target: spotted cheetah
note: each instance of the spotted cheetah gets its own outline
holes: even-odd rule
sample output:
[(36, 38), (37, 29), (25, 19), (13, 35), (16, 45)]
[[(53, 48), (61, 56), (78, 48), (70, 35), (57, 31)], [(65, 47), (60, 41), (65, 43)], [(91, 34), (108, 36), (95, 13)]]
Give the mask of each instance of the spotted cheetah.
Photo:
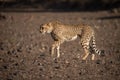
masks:
[[(82, 58), (83, 60), (87, 60), (86, 59), (88, 56), (90, 52), (90, 42), (92, 42), (92, 49), (94, 52), (95, 53), (99, 54), (100, 56), (101, 52), (101, 51), (96, 48), (95, 38), (95, 34), (93, 29), (91, 28), (92, 27), (85, 24), (73, 25), (67, 25), (62, 23), (58, 21), (53, 21), (55, 22), (51, 22), (44, 24), (43, 23), (40, 27), (40, 31), (42, 34), (49, 33), (50, 33), (52, 37), (54, 40), (54, 44), (52, 45), (51, 52), (52, 57), (54, 53), (54, 50), (56, 47), (57, 51), (57, 56), (59, 59), (60, 55), (60, 46), (63, 42), (67, 41), (71, 41), (77, 39), (75, 38), (80, 37), (80, 41), (85, 53)], [(92, 54), (92, 60), (94, 60), (95, 56), (95, 54)]]

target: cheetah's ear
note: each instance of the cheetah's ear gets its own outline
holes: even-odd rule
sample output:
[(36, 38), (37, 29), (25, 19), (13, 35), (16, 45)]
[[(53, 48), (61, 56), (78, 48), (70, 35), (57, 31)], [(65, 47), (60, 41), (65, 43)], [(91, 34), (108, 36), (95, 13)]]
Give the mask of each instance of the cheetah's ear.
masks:
[(57, 25), (58, 24), (62, 23), (60, 21), (56, 21)]
[(51, 26), (52, 26), (52, 25), (51, 21), (48, 25)]

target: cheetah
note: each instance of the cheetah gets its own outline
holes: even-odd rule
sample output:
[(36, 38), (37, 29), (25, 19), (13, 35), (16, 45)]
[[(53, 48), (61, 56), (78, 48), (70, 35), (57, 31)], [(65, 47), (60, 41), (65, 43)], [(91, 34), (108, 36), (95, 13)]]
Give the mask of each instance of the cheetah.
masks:
[[(90, 53), (90, 47), (91, 49), (90, 42), (92, 42), (92, 49), (94, 52), (95, 53), (99, 54), (100, 56), (101, 52), (101, 51), (96, 48), (95, 38), (95, 34), (94, 31), (91, 26), (86, 25), (86, 24), (73, 25), (63, 24), (62, 22), (56, 21), (52, 21), (54, 22), (49, 22), (45, 24), (41, 24), (40, 27), (40, 31), (42, 34), (49, 33), (50, 33), (52, 37), (54, 40), (54, 42), (51, 48), (51, 54), (53, 57), (55, 48), (57, 51), (57, 56), (59, 59), (60, 55), (60, 46), (63, 42), (67, 41), (71, 41), (77, 39), (77, 37), (80, 37), (80, 41), (83, 49), (84, 49), (84, 53), (82, 59), (85, 60), (86, 60), (86, 59)], [(95, 54), (92, 54), (92, 60), (94, 60), (95, 56)]]

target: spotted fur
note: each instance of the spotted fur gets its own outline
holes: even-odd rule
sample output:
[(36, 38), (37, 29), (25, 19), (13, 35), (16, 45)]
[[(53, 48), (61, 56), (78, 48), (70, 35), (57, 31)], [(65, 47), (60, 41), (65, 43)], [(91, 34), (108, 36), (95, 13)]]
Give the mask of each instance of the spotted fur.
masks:
[[(43, 23), (40, 27), (40, 32), (43, 34), (47, 33), (51, 33), (52, 37), (54, 40), (55, 41), (53, 45), (52, 46), (51, 51), (51, 55), (54, 55), (54, 50), (56, 47), (57, 51), (57, 57), (60, 57), (60, 52), (59, 48), (60, 50), (60, 46), (63, 42), (67, 41), (71, 41), (74, 40), (78, 37), (80, 37), (80, 41), (85, 53), (85, 54), (82, 59), (85, 60), (86, 60), (86, 59), (88, 56), (90, 52), (90, 42), (92, 39), (92, 48), (95, 53), (100, 54), (101, 54), (101, 51), (96, 48), (95, 38), (94, 31), (91, 26), (83, 24), (75, 25), (67, 25), (60, 23), (62, 22), (54, 21), (56, 22), (51, 22), (44, 24)], [(92, 54), (92, 60), (94, 60), (95, 54)]]

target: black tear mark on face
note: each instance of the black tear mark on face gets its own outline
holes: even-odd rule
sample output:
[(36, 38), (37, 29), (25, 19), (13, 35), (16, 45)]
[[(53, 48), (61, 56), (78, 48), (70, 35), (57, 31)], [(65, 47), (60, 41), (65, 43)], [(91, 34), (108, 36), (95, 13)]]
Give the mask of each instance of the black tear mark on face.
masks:
[(42, 33), (44, 29), (43, 24), (41, 24), (40, 27), (40, 33)]

